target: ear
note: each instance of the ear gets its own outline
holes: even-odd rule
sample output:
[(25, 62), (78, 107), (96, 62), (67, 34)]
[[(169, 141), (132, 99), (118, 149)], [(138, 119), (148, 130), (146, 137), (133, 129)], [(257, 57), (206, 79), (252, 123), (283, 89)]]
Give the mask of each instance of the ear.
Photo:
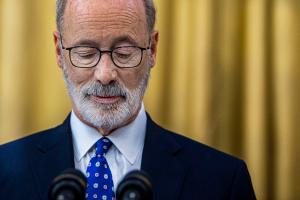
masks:
[(151, 52), (149, 58), (149, 62), (151, 67), (153, 67), (156, 63), (157, 46), (158, 45), (159, 33), (158, 31), (154, 31), (153, 33), (152, 31), (151, 38), (150, 50)]
[(60, 68), (63, 68), (63, 53), (61, 47), (60, 49), (61, 45), (61, 41), (60, 34), (58, 31), (57, 31), (53, 32), (53, 34), (55, 47), (56, 59), (57, 63)]

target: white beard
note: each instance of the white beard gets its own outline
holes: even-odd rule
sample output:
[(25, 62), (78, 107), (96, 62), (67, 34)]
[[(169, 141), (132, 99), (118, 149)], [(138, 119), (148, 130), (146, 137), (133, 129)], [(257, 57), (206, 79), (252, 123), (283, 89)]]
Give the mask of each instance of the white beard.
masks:
[[(107, 131), (110, 131), (125, 125), (129, 120), (132, 117), (136, 114), (141, 105), (145, 91), (147, 87), (150, 74), (150, 66), (136, 89), (130, 90), (123, 85), (116, 81), (108, 85), (103, 85), (98, 82), (89, 82), (77, 89), (74, 83), (69, 77), (64, 65), (64, 78), (69, 94), (73, 101), (74, 105), (81, 116), (83, 120), (89, 123), (95, 127), (99, 129), (103, 129)], [(122, 96), (123, 99), (114, 104), (105, 104), (97, 103), (90, 99), (91, 95), (100, 96)]]

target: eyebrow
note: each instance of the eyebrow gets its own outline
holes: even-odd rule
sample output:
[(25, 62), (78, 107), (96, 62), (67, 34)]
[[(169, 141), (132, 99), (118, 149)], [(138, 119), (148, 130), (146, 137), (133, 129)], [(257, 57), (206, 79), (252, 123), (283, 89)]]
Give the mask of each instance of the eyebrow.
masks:
[(74, 44), (74, 46), (83, 46), (81, 45), (85, 46), (89, 46), (96, 47), (100, 45), (96, 42), (92, 40), (88, 39), (83, 39), (79, 41)]
[(130, 43), (135, 46), (138, 46), (138, 43), (131, 37), (127, 35), (122, 35), (114, 39), (112, 46), (113, 47), (117, 46), (118, 44), (123, 43), (125, 42)]
[[(127, 35), (122, 35), (117, 37), (112, 41), (111, 48), (118, 46), (118, 44), (123, 43), (130, 43), (130, 45), (137, 46), (138, 46), (138, 43), (131, 37)], [(99, 43), (93, 40), (89, 39), (83, 39), (76, 42), (75, 42), (74, 46), (84, 46), (99, 47)]]

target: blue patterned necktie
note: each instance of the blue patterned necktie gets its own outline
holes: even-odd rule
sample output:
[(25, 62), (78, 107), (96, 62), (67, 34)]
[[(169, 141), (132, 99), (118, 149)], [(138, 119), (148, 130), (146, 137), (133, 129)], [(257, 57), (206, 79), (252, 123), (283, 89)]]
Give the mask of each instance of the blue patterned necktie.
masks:
[(87, 177), (88, 185), (87, 183), (86, 198), (88, 200), (111, 200), (115, 198), (115, 195), (113, 189), (114, 186), (111, 172), (109, 166), (105, 157), (106, 152), (108, 151), (112, 144), (111, 141), (107, 138), (103, 137), (96, 142), (96, 153), (92, 157), (87, 168), (87, 174), (86, 172)]

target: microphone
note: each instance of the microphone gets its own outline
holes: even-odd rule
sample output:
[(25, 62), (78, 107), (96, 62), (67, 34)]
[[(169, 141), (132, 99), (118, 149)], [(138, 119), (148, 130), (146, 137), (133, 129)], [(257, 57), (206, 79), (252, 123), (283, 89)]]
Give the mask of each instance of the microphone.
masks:
[(48, 196), (49, 200), (85, 200), (85, 192), (87, 183), (85, 175), (83, 175), (81, 171), (74, 169), (68, 169), (64, 171), (61, 174), (56, 177), (55, 177), (50, 186)]
[(137, 170), (135, 170), (128, 173), (119, 184), (117, 188), (116, 194), (117, 200), (152, 200), (152, 195), (153, 197), (152, 190), (152, 185), (149, 177), (145, 172)]

